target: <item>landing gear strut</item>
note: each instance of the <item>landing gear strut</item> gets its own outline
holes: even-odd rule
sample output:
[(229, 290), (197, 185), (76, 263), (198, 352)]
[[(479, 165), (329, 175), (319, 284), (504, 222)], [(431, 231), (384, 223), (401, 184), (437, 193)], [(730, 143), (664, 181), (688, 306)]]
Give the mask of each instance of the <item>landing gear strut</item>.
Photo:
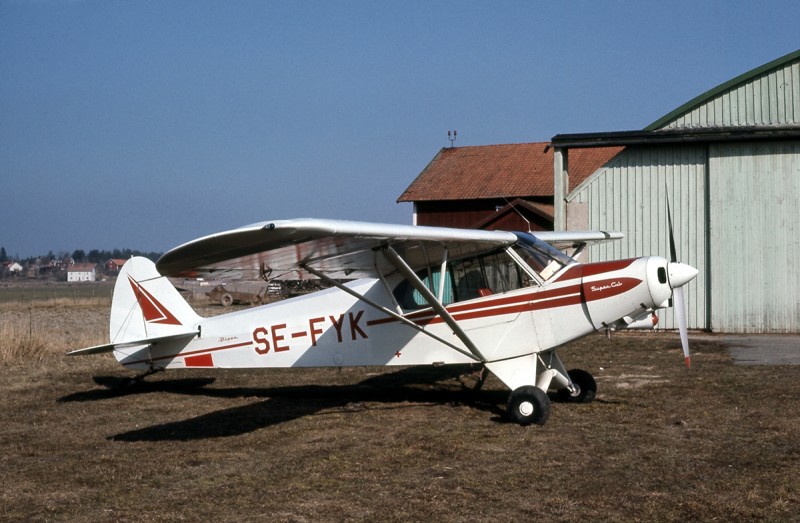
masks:
[(165, 370), (160, 368), (152, 368), (133, 377), (129, 377), (122, 380), (115, 388), (118, 392), (125, 392), (130, 390), (139, 385), (146, 377), (156, 373)]
[(513, 421), (521, 425), (526, 426), (531, 424), (544, 425), (550, 414), (550, 401), (546, 393), (539, 388), (534, 386), (523, 386), (513, 390), (509, 396), (507, 407), (507, 412)]
[(480, 391), (484, 384), (489, 374), (489, 373), (485, 366), (481, 365), (481, 366), (467, 375), (459, 377), (459, 381), (464, 389), (474, 392)]
[(581, 369), (573, 369), (568, 371), (568, 375), (573, 385), (574, 391), (570, 391), (568, 388), (559, 389), (557, 393), (560, 401), (572, 403), (590, 403), (595, 399), (597, 388), (596, 382), (590, 373)]

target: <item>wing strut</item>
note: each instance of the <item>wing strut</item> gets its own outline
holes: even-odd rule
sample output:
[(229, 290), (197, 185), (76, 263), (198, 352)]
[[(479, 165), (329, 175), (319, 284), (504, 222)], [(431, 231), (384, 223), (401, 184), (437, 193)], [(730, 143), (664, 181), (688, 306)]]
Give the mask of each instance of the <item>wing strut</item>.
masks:
[(476, 361), (482, 361), (473, 353), (466, 351), (450, 342), (428, 331), (423, 327), (400, 314), (384, 306), (377, 303), (372, 300), (324, 274), (307, 265), (302, 265), (301, 267), (327, 283), (349, 294), (357, 299), (390, 316), (404, 324), (409, 326), (425, 334), (458, 352)]
[(382, 251), (387, 258), (423, 297), (428, 304), (442, 319), (452, 330), (454, 334), (458, 337), (477, 360), (485, 363), (486, 359), (441, 302), (437, 298), (427, 287), (424, 283), (395, 250), (391, 246), (387, 246)]

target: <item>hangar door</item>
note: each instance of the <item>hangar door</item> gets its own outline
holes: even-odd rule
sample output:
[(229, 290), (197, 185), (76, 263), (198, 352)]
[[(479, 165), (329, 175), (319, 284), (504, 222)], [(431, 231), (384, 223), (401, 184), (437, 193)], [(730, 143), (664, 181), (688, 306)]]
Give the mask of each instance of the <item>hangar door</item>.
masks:
[(709, 247), (711, 328), (715, 331), (736, 332), (800, 332), (800, 214), (800, 142), (763, 142), (759, 143), (713, 144), (709, 151)]

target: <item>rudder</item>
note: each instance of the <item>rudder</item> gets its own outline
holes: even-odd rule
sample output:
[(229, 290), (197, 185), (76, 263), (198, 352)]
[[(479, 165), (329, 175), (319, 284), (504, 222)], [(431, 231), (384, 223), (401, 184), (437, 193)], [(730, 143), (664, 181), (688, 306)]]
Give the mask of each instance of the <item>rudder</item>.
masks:
[(197, 331), (197, 325), (202, 319), (189, 305), (167, 278), (160, 275), (152, 261), (143, 257), (132, 257), (123, 265), (114, 288), (111, 311), (109, 333), (111, 343), (120, 343), (142, 339), (176, 335)]

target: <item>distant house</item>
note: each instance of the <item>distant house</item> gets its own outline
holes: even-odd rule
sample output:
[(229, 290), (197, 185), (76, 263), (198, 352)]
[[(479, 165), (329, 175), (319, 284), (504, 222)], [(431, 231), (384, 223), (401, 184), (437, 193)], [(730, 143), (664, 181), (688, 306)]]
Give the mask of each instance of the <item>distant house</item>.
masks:
[(127, 260), (123, 259), (110, 259), (105, 262), (105, 271), (110, 273), (114, 273), (118, 272)]
[(70, 266), (67, 270), (67, 282), (92, 282), (96, 281), (96, 265), (92, 263), (83, 263)]
[(8, 261), (3, 263), (3, 269), (9, 272), (18, 274), (23, 271), (23, 267), (18, 262), (14, 261)]

